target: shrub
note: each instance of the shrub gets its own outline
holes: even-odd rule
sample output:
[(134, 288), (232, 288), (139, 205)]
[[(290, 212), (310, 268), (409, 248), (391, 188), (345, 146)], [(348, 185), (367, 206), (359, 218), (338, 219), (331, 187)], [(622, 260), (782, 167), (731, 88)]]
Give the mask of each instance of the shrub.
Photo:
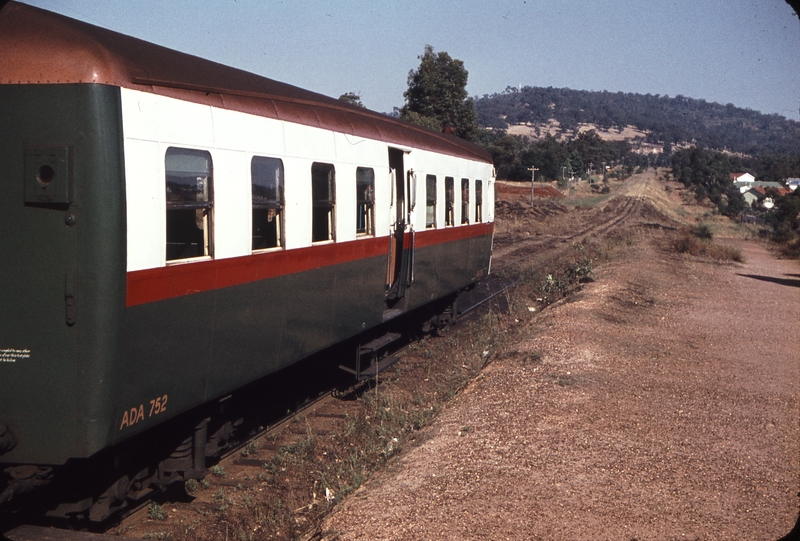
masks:
[(148, 509), (148, 518), (155, 520), (164, 520), (168, 518), (168, 515), (161, 505), (156, 502), (151, 502), (151, 503)]
[(673, 240), (672, 247), (676, 252), (690, 255), (707, 257), (719, 261), (727, 261), (744, 262), (744, 258), (741, 251), (737, 248), (728, 246), (723, 246), (712, 243), (710, 238), (700, 238), (695, 231), (685, 230)]
[(702, 223), (693, 228), (692, 233), (698, 238), (704, 240), (709, 240), (709, 241), (713, 239), (713, 232), (711, 228), (708, 224)]

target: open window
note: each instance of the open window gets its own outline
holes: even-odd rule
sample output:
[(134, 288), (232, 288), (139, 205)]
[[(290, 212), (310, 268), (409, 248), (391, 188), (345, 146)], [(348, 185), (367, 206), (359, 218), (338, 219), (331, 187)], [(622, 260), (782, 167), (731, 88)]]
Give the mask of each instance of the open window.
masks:
[(482, 216), (482, 180), (475, 180), (475, 223), (480, 223), (483, 221)]
[(283, 209), (284, 205), (283, 196), (283, 165), (281, 159), (256, 156), (251, 159), (252, 213), (252, 251), (279, 247), (283, 245)]
[(469, 224), (469, 206), (470, 200), (469, 179), (465, 178), (461, 178), (461, 224)]
[(436, 206), (437, 196), (436, 192), (437, 186), (437, 179), (435, 175), (426, 175), (426, 228), (436, 228)]
[(374, 170), (371, 168), (358, 167), (356, 171), (356, 198), (357, 204), (356, 229), (357, 235), (374, 235), (374, 192), (375, 180)]
[(454, 177), (445, 177), (445, 203), (446, 207), (445, 212), (445, 226), (454, 226)]
[(172, 261), (213, 255), (212, 221), (213, 199), (212, 160), (209, 152), (200, 150), (170, 147), (166, 152), (165, 159), (166, 183), (166, 261)]
[(315, 162), (312, 166), (312, 242), (319, 242), (335, 240), (335, 233), (334, 229), (335, 221), (335, 170), (332, 164), (319, 163)]

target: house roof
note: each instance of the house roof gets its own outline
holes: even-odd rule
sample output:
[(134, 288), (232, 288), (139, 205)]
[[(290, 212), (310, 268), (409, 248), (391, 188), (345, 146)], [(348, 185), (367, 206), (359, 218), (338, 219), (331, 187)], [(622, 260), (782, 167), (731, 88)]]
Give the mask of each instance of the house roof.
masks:
[[(793, 192), (790, 189), (781, 187), (765, 186), (761, 185), (752, 187), (747, 193), (757, 194), (760, 199), (767, 196), (767, 190), (770, 189), (770, 192), (777, 192), (777, 195), (782, 196)], [(778, 184), (776, 183), (769, 183), (772, 184)]]
[(746, 172), (733, 172), (729, 173), (729, 179), (732, 181), (736, 181), (741, 177), (747, 175), (748, 175), (754, 178), (753, 175), (750, 174)]
[(753, 186), (755, 186), (767, 188), (772, 188), (779, 189), (783, 188), (783, 185), (778, 182), (766, 181), (757, 181), (753, 182)]

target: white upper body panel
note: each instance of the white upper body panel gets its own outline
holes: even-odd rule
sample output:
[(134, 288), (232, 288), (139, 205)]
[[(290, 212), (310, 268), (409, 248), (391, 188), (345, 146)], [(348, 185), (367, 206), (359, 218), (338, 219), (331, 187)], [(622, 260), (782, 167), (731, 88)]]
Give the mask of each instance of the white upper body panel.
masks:
[[(389, 236), (395, 214), (388, 155), (390, 144), (365, 138), (180, 100), (168, 97), (122, 88), (121, 93), (124, 143), (127, 209), (127, 270), (132, 271), (166, 266), (165, 153), (170, 146), (207, 151), (211, 154), (213, 171), (213, 257), (217, 259), (244, 256), (251, 254), (252, 203), (250, 165), (253, 155), (281, 159), (284, 171), (283, 250), (311, 246), (312, 233), (311, 168), (314, 162), (334, 165), (335, 173), (335, 197), (334, 220), (335, 242), (356, 241), (356, 167), (372, 168), (374, 172), (374, 235)], [(461, 226), (461, 178), (469, 178), (470, 208), (469, 223), (475, 223), (475, 179), (483, 180), (483, 222), (493, 221), (493, 182), (492, 165), (427, 151), (404, 148), (404, 169), (415, 173), (414, 193), (406, 194), (411, 228), (418, 231), (425, 231), (426, 174), (437, 176), (436, 228), (444, 227), (444, 177), (454, 177), (455, 226)]]

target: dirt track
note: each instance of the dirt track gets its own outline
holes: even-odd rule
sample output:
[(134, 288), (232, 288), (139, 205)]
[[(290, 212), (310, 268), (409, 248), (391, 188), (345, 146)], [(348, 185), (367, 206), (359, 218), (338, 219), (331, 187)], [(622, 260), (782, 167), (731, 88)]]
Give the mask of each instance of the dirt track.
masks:
[(575, 296), (519, 324), (526, 326), (515, 346), (504, 352), (418, 437), (420, 444), (401, 455), (337, 508), (320, 529), (324, 539), (776, 539), (788, 533), (797, 519), (800, 484), (800, 332), (800, 264), (775, 259), (755, 241), (724, 240), (742, 248), (747, 263), (724, 265), (672, 254), (658, 235), (641, 235), (621, 258), (597, 270), (596, 279)]

